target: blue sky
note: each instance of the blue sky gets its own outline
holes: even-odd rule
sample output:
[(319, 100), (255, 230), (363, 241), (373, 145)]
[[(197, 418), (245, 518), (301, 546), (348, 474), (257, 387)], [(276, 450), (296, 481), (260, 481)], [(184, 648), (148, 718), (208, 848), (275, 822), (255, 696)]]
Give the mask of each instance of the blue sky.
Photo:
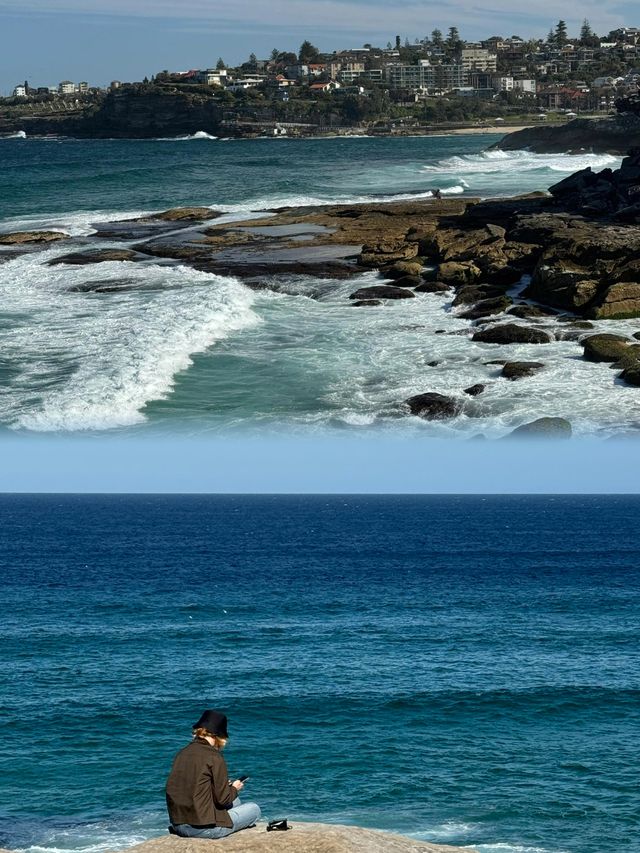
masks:
[(539, 0), (534, 4), (514, 3), (510, 0), (490, 0), (485, 5), (471, 0), (451, 0), (446, 4), (429, 0), (238, 0), (225, 4), (208, 0), (21, 0), (0, 0), (0, 93), (8, 94), (16, 83), (27, 78), (34, 85), (52, 85), (63, 79), (103, 84), (115, 79), (134, 80), (166, 68), (174, 70), (212, 65), (221, 54), (229, 64), (245, 59), (251, 51), (265, 57), (274, 48), (296, 50), (303, 39), (308, 37), (324, 51), (361, 45), (367, 41), (384, 44), (396, 36), (423, 37), (435, 27), (445, 30), (456, 24), (464, 38), (473, 39), (494, 34), (544, 35), (562, 14), (567, 20), (570, 32), (577, 32), (583, 17), (587, 17), (596, 31), (604, 33), (619, 25), (638, 25), (636, 9), (631, 3), (591, 0), (561, 8), (551, 0)]
[(638, 493), (639, 439), (614, 441), (561, 441), (540, 443), (519, 441), (449, 441), (364, 437), (203, 439), (130, 439), (75, 437), (8, 437), (0, 441), (0, 492), (103, 492), (370, 493)]

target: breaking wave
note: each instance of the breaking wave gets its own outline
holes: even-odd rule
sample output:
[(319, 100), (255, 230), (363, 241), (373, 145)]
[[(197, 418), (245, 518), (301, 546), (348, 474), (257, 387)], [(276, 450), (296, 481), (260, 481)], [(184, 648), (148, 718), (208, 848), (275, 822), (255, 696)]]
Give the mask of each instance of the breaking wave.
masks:
[(598, 169), (618, 165), (620, 158), (606, 154), (537, 154), (524, 150), (508, 152), (498, 150), (466, 155), (457, 155), (442, 159), (433, 164), (423, 166), (421, 171), (428, 174), (457, 173), (467, 174), (499, 173), (508, 168), (518, 172), (545, 170), (571, 173), (587, 167)]
[[(44, 280), (40, 263), (27, 255), (5, 265), (0, 286), (4, 311), (14, 316), (14, 322), (4, 336), (4, 358), (12, 373), (12, 393), (0, 406), (0, 419), (11, 428), (37, 431), (106, 429), (145, 422), (144, 407), (150, 401), (165, 398), (174, 386), (176, 374), (192, 365), (191, 357), (234, 332), (260, 322), (252, 308), (253, 294), (235, 279), (178, 267), (124, 263), (103, 263), (97, 268), (59, 266), (49, 268)], [(39, 255), (39, 262), (55, 255), (55, 250)]]

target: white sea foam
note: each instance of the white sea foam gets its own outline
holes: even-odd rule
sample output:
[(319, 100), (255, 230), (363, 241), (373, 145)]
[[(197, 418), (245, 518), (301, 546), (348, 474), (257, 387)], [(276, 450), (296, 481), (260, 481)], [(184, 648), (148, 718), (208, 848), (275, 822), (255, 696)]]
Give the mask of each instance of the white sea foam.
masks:
[(27, 135), (25, 131), (17, 131), (17, 132), (6, 134), (0, 135), (0, 139), (26, 139)]
[[(492, 844), (475, 844), (474, 849), (483, 853), (571, 853), (568, 851), (550, 848), (545, 848), (500, 842)], [(570, 852), (576, 853), (575, 850)]]
[[(23, 256), (4, 265), (0, 289), (3, 311), (16, 317), (3, 335), (3, 356), (16, 372), (9, 391), (0, 396), (0, 419), (9, 426), (39, 431), (105, 429), (139, 423), (145, 420), (142, 410), (149, 401), (165, 398), (173, 387), (175, 375), (190, 366), (192, 354), (200, 352), (229, 335), (260, 321), (252, 308), (253, 294), (236, 280), (178, 267), (124, 263), (104, 263), (96, 267), (40, 266), (40, 262), (57, 254), (52, 250), (37, 256)], [(134, 290), (110, 293), (69, 292), (70, 288), (88, 280), (105, 282), (121, 278), (131, 279)]]
[(205, 140), (210, 140), (215, 141), (219, 138), (204, 131), (197, 131), (196, 133), (189, 135), (182, 135), (174, 137), (163, 137), (154, 139), (153, 141), (182, 141)]
[(50, 213), (18, 217), (4, 220), (0, 222), (0, 232), (6, 233), (11, 231), (36, 230), (58, 230), (73, 236), (87, 236), (95, 232), (92, 223), (117, 221), (149, 215), (150, 211), (136, 210), (138, 211), (80, 211), (56, 214)]
[(595, 170), (618, 165), (620, 158), (605, 154), (581, 154), (577, 155), (561, 154), (537, 154), (524, 150), (511, 151), (491, 150), (475, 154), (457, 155), (443, 159), (434, 164), (424, 165), (421, 169), (422, 173), (433, 174), (451, 173), (465, 175), (501, 173), (506, 169), (513, 170), (512, 174), (546, 169), (554, 171), (571, 173), (589, 166)]

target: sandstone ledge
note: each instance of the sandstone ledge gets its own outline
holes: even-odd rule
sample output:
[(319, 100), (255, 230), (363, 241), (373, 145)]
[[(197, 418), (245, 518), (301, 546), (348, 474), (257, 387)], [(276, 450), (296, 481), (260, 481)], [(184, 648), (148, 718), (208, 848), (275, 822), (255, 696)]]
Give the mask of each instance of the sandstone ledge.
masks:
[(211, 853), (212, 845), (222, 845), (225, 851), (241, 853), (268, 853), (273, 850), (282, 853), (456, 853), (462, 850), (474, 853), (470, 848), (456, 848), (446, 845), (432, 844), (396, 834), (352, 826), (300, 822), (292, 821), (290, 831), (267, 833), (265, 823), (220, 840), (184, 839), (169, 835), (144, 842), (129, 849), (128, 853)]

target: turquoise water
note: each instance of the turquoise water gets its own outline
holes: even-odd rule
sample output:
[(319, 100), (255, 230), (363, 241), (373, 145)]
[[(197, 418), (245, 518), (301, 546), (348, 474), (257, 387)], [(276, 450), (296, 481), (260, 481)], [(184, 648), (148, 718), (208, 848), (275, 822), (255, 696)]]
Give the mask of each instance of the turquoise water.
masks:
[[(353, 310), (347, 297), (359, 286), (380, 282), (374, 271), (346, 283), (302, 277), (277, 278), (279, 293), (250, 291), (237, 280), (160, 262), (99, 264), (91, 267), (46, 266), (46, 262), (68, 251), (68, 245), (54, 244), (51, 248), (5, 261), (0, 278), (0, 431), (104, 431), (201, 434), (211, 432), (374, 430), (391, 434), (499, 437), (537, 416), (569, 417), (577, 435), (610, 437), (638, 429), (637, 390), (619, 385), (608, 365), (583, 363), (577, 343), (561, 340), (545, 348), (545, 370), (521, 384), (498, 379), (500, 369), (485, 362), (506, 357), (502, 347), (469, 342), (469, 321), (460, 319), (448, 296), (424, 294), (374, 311)], [(83, 248), (112, 245), (95, 239), (92, 223), (124, 218), (177, 205), (206, 205), (223, 212), (222, 223), (282, 205), (398, 198), (428, 198), (436, 186), (451, 197), (505, 195), (545, 188), (580, 167), (615, 165), (618, 159), (604, 155), (542, 155), (484, 150), (497, 136), (444, 138), (278, 140), (227, 140), (197, 139), (144, 141), (0, 139), (0, 230), (57, 227), (75, 236)], [(403, 400), (424, 390), (455, 395), (466, 403), (460, 415), (446, 424), (421, 422), (405, 416)], [(89, 281), (107, 282), (125, 277), (130, 280), (127, 292), (78, 292)], [(534, 346), (511, 346), (508, 358), (538, 361), (541, 352)], [(601, 322), (602, 331), (637, 332), (637, 321)], [(488, 386), (482, 397), (472, 401), (461, 392), (478, 381)], [(556, 321), (547, 320), (549, 331), (559, 331)]]
[(163, 786), (173, 754), (187, 741), (190, 727), (204, 707), (222, 707), (230, 717), (229, 772), (251, 774), (246, 791), (268, 817), (345, 822), (405, 832), (428, 840), (473, 845), (482, 853), (634, 853), (640, 852), (637, 774), (640, 685), (640, 554), (638, 497), (359, 497), (1, 496), (0, 564), (2, 605), (0, 695), (0, 846), (40, 853), (109, 851), (166, 831)]

